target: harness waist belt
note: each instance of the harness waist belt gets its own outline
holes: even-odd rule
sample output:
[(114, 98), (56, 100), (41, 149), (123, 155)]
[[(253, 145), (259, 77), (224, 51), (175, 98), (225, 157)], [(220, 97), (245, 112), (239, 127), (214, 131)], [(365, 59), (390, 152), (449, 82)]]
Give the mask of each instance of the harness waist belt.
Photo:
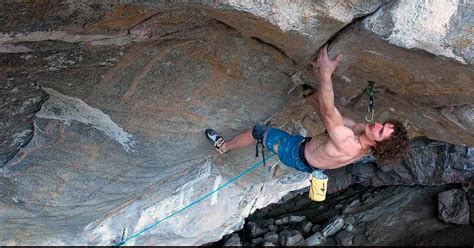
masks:
[(300, 143), (299, 148), (299, 155), (300, 159), (304, 164), (310, 168), (313, 168), (307, 161), (305, 157), (305, 147), (306, 143), (310, 141), (311, 139), (311, 137), (305, 137), (305, 139)]

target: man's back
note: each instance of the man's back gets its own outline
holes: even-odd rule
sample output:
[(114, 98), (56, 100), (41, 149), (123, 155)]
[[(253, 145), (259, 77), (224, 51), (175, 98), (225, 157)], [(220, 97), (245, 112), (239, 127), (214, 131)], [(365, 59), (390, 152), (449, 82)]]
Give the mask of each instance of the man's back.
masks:
[(314, 167), (321, 169), (333, 169), (341, 167), (361, 159), (364, 156), (368, 154), (368, 150), (363, 150), (357, 140), (355, 134), (346, 139), (343, 144), (339, 144), (337, 145), (332, 141), (327, 133), (321, 133), (321, 134), (314, 136), (305, 148), (305, 156), (308, 162)]

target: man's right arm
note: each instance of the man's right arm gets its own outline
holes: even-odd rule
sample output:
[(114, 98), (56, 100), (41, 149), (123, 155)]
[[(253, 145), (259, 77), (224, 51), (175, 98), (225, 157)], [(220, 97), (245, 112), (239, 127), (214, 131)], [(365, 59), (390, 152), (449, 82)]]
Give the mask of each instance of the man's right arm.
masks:
[(343, 117), (344, 126), (349, 127), (355, 134), (359, 134), (363, 132), (365, 129), (365, 127), (366, 125), (362, 123), (357, 123), (350, 119), (345, 117)]
[[(351, 119), (350, 119), (346, 117), (342, 116), (343, 120), (343, 125), (351, 129), (355, 134), (359, 134), (363, 132), (365, 129), (366, 124), (361, 123), (357, 123)], [(319, 93), (316, 93), (307, 98), (307, 99), (311, 105), (315, 108), (315, 113), (317, 114), (321, 121), (323, 121), (323, 117), (320, 111), (320, 107), (318, 97)]]
[(334, 103), (334, 95), (332, 87), (331, 75), (327, 76), (320, 76), (320, 85), (318, 101), (319, 105), (319, 109), (321, 116), (322, 121), (331, 137), (339, 137), (340, 128), (344, 126), (344, 121), (342, 116), (335, 106)]
[(317, 60), (317, 64), (319, 68), (315, 73), (319, 74), (320, 84), (318, 95), (319, 108), (323, 123), (335, 145), (341, 144), (342, 145), (346, 139), (354, 135), (350, 129), (344, 126), (343, 118), (339, 111), (336, 108), (334, 104), (334, 95), (331, 76), (337, 65), (341, 59), (341, 55), (337, 56), (334, 61), (329, 59), (327, 53), (327, 45), (321, 49), (321, 50)]
[[(317, 114), (321, 121), (322, 121), (322, 117), (323, 118), (320, 111), (320, 107), (319, 103), (318, 96), (319, 93), (316, 93), (307, 98), (307, 99), (310, 103), (315, 109), (316, 110), (315, 113)], [(351, 119), (346, 117), (342, 116), (344, 126), (348, 127), (352, 129), (359, 125), (365, 125), (363, 124), (357, 123)]]

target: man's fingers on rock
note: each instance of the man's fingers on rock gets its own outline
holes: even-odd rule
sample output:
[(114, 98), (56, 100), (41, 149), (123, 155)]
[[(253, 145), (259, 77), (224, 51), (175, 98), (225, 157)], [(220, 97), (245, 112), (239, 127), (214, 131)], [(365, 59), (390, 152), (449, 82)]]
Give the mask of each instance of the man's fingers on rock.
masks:
[(323, 48), (323, 55), (327, 57), (328, 55), (327, 51), (328, 45), (326, 44)]
[(336, 63), (338, 63), (342, 60), (343, 56), (344, 55), (340, 54), (336, 57), (336, 60), (335, 58)]

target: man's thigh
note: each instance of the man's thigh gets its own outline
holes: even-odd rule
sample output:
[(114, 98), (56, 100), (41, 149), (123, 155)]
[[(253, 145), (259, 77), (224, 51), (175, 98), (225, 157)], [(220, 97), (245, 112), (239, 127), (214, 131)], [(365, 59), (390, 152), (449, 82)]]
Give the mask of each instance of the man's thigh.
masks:
[(281, 146), (281, 145), (285, 140), (286, 139), (291, 136), (291, 135), (279, 129), (273, 128), (269, 128), (265, 134), (264, 143), (264, 144), (267, 148), (269, 150), (275, 153), (276, 154), (278, 154), (278, 150)]

